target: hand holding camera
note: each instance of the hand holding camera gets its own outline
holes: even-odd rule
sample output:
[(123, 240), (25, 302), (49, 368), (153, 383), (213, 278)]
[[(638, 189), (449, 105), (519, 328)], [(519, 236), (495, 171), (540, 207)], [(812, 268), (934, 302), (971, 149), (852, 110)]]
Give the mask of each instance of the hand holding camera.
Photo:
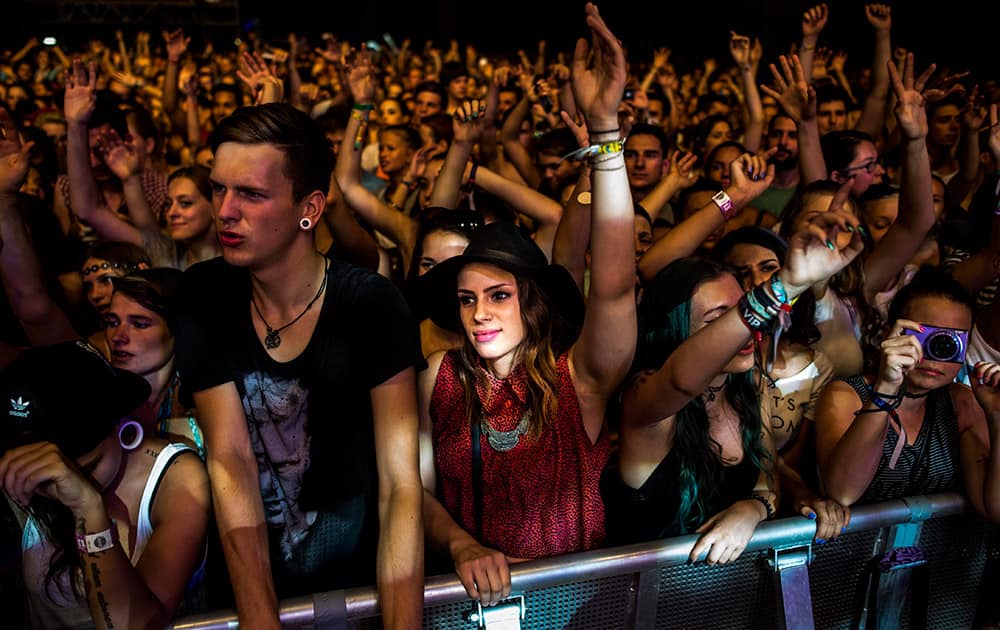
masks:
[(910, 320), (900, 319), (895, 322), (891, 332), (881, 343), (882, 355), (876, 387), (876, 391), (892, 394), (896, 394), (902, 388), (905, 374), (923, 360), (924, 354), (922, 344), (913, 333), (925, 333), (925, 329), (918, 323)]

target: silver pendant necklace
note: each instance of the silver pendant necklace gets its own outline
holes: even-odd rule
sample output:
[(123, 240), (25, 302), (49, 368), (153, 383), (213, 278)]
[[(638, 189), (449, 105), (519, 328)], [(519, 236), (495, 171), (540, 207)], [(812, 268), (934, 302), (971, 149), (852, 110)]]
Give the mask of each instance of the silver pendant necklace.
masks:
[(520, 437), (526, 433), (531, 415), (531, 409), (529, 408), (524, 412), (519, 423), (513, 430), (507, 431), (500, 431), (493, 428), (483, 415), (480, 420), (481, 426), (487, 437), (487, 441), (494, 450), (500, 452), (506, 452), (512, 450), (520, 442)]
[(251, 299), (252, 305), (257, 315), (265, 327), (266, 333), (264, 342), (267, 349), (275, 349), (279, 347), (281, 343), (280, 332), (281, 332), (295, 323), (305, 315), (322, 294), (327, 284), (329, 269), (329, 260), (326, 260), (323, 280), (316, 294), (300, 314), (289, 322), (281, 326), (276, 329), (272, 328), (264, 318), (252, 294)]

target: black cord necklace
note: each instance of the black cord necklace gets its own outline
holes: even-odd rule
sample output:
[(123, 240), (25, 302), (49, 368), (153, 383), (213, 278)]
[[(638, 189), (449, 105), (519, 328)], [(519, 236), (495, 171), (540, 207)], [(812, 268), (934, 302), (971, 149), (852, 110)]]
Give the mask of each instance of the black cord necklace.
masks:
[(276, 349), (281, 345), (280, 332), (294, 324), (309, 311), (313, 304), (317, 301), (324, 291), (327, 284), (329, 268), (330, 266), (328, 259), (325, 265), (324, 276), (323, 280), (316, 294), (300, 314), (286, 324), (275, 329), (271, 327), (265, 319), (256, 303), (256, 301), (251, 294), (251, 301), (257, 315), (265, 326), (267, 332), (264, 341), (266, 349)]
[(705, 391), (702, 395), (704, 398), (705, 402), (711, 402), (715, 400), (719, 392), (721, 392), (726, 386), (726, 382), (723, 382), (723, 384), (716, 386), (708, 385)]

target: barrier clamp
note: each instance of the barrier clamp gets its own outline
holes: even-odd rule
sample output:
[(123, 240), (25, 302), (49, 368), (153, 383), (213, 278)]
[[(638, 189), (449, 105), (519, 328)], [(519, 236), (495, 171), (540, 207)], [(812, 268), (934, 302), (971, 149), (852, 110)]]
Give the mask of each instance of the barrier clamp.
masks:
[(477, 609), (466, 614), (466, 619), (470, 622), (477, 624), (477, 628), (484, 630), (521, 630), (522, 624), (525, 618), (526, 610), (524, 595), (517, 595), (504, 600), (493, 606), (484, 608), (480, 602), (476, 601)]

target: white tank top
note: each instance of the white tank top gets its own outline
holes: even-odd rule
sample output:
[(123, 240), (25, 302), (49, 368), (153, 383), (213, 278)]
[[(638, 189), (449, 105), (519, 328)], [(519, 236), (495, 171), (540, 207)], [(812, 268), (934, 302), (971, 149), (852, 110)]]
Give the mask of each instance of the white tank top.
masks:
[[(54, 549), (48, 540), (43, 538), (33, 518), (29, 516), (24, 525), (22, 539), (22, 568), (29, 607), (29, 617), (32, 628), (85, 628), (94, 626), (85, 598), (78, 598), (71, 587), (69, 573), (64, 573), (47, 586), (46, 579), (49, 565)], [(157, 457), (148, 475), (141, 499), (139, 508), (135, 547), (129, 559), (133, 566), (137, 564), (153, 531), (150, 516), (152, 502), (159, 484), (169, 464), (181, 453), (194, 450), (184, 444), (172, 443), (165, 446)], [(81, 575), (77, 575), (79, 593), (85, 593)], [(127, 544), (124, 549), (128, 556)], [(75, 549), (67, 552), (75, 554)]]

